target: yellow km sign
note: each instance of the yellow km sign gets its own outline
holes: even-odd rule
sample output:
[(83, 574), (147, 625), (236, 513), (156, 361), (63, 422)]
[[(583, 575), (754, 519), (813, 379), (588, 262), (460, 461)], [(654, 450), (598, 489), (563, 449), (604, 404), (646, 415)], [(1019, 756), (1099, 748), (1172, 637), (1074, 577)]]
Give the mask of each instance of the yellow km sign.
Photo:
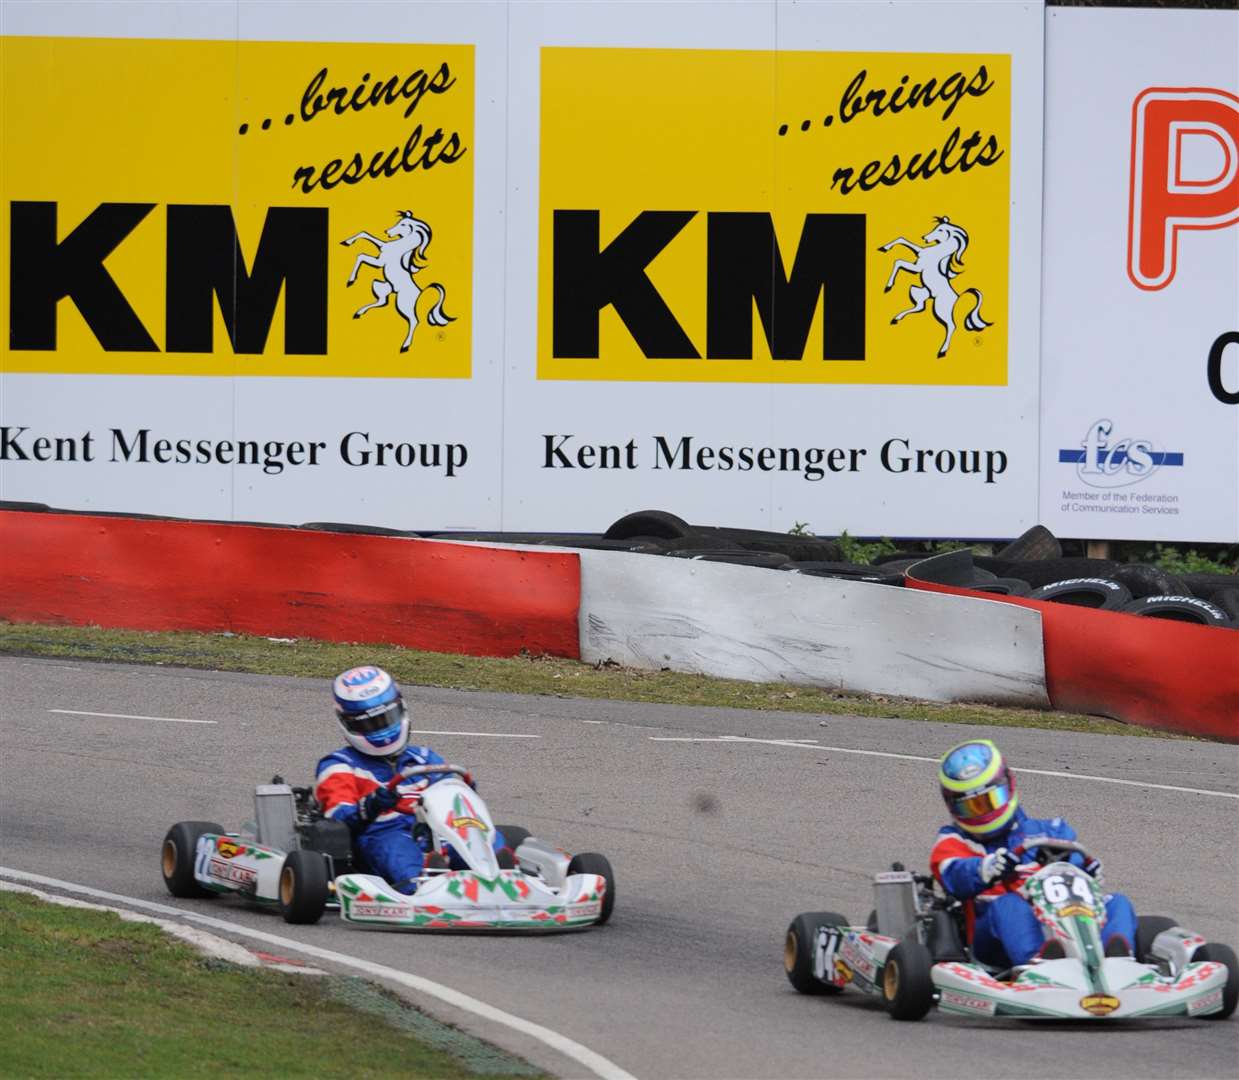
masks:
[(471, 368), (474, 111), (473, 46), (86, 39), (6, 37), (0, 40), (5, 169), (0, 183), (5, 341), (2, 370), (24, 372), (469, 378)]
[(547, 48), (542, 51), (538, 370), (540, 378), (728, 382), (962, 384), (1005, 385), (1007, 360), (1011, 84), (1008, 55)]

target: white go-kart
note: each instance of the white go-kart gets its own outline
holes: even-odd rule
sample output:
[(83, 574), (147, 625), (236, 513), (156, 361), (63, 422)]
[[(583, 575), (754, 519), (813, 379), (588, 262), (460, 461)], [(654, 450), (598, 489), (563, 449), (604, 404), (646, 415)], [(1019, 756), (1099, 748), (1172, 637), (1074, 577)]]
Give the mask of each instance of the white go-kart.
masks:
[(938, 890), (932, 877), (911, 873), (898, 864), (875, 877), (875, 908), (865, 926), (853, 926), (835, 912), (799, 914), (787, 929), (784, 951), (785, 972), (795, 989), (804, 994), (835, 994), (849, 985), (880, 998), (894, 1020), (920, 1020), (936, 1004), (941, 1012), (985, 1018), (1116, 1020), (1175, 1016), (1224, 1019), (1232, 1014), (1239, 998), (1239, 967), (1232, 949), (1177, 926), (1171, 918), (1141, 916), (1133, 955), (1107, 954), (1101, 935), (1106, 916), (1103, 894), (1097, 882), (1079, 867), (1061, 859), (1075, 852), (1089, 858), (1079, 843), (1052, 838), (1029, 838), (1022, 850), (1043, 864), (1021, 886), (1048, 941), (1043, 958), (1003, 971), (980, 963), (961, 942), (962, 905)]
[(288, 923), (316, 923), (327, 908), (337, 908), (343, 921), (361, 926), (408, 930), (562, 931), (600, 925), (610, 920), (615, 900), (614, 876), (608, 858), (596, 853), (569, 854), (547, 844), (515, 825), (498, 826), (509, 847), (498, 857), (491, 843), (496, 829), (484, 800), (463, 778), (466, 771), (452, 764), (407, 767), (399, 775), (404, 779), (435, 774), (444, 777), (420, 791), (412, 830), (429, 852), (414, 895), (402, 894), (380, 877), (364, 871), (347, 826), (323, 817), (309, 788), (288, 786), (280, 777), (255, 789), (256, 821), (231, 834), (212, 822), (180, 821), (167, 832), (161, 850), (161, 873), (172, 896), (186, 898), (230, 894), (278, 909)]

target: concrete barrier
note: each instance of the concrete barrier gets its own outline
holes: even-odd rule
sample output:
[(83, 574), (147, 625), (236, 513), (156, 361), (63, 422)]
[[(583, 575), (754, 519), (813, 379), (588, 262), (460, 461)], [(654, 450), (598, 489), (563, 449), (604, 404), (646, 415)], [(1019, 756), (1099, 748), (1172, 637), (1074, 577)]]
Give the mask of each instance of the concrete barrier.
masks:
[[(1056, 709), (1106, 716), (1133, 724), (1239, 742), (1239, 630), (1202, 626), (1024, 598), (1000, 597), (1001, 604), (1039, 613), (1044, 625), (1046, 682), (1050, 701)], [(959, 602), (983, 595), (967, 588), (972, 566), (971, 552), (963, 551), (930, 558), (908, 569), (909, 589), (954, 595)]]
[(983, 599), (965, 601), (900, 588), (703, 561), (604, 551), (581, 551), (580, 637), (582, 659), (596, 663), (610, 658), (625, 666), (682, 671), (753, 681), (776, 681), (943, 701), (978, 701), (1047, 708), (1040, 614)]
[(155, 630), (225, 631), (339, 641), (384, 642), (433, 651), (503, 656), (529, 652), (578, 657), (579, 564), (576, 552), (522, 551), (388, 537), (212, 523), (72, 514), (0, 511), (0, 619)]

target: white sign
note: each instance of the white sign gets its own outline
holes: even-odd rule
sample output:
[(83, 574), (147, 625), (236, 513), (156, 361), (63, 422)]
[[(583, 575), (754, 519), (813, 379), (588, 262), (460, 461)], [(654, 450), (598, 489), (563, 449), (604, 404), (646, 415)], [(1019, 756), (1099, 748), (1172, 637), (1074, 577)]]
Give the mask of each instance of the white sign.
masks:
[(1061, 537), (1234, 542), (1239, 534), (1239, 15), (1233, 11), (1051, 9), (1047, 9), (1047, 72), (1041, 500), (1040, 520)]
[(5, 319), (0, 375), (0, 495), (59, 507), (271, 522), (346, 521), (419, 529), (600, 530), (628, 511), (659, 505), (697, 522), (786, 529), (802, 521), (819, 533), (978, 536), (1017, 534), (1036, 520), (1044, 8), (1040, 3), (665, 3), (652, 8), (623, 3), (327, 3), (298, 6), (269, 2), (76, 5), (10, 0), (3, 39)]

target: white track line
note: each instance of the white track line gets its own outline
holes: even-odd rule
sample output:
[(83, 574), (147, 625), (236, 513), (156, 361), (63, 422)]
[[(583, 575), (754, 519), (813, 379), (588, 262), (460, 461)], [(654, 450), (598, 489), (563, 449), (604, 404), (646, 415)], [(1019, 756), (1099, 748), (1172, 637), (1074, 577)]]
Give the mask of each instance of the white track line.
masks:
[(134, 715), (66, 709), (47, 709), (49, 713), (68, 715), (155, 721), (195, 724), (216, 724), (218, 721)]
[(416, 726), (413, 730), (413, 735), (460, 736), (507, 738), (520, 739), (540, 739), (541, 735), (522, 733), (502, 733), (463, 731), (454, 730), (450, 731), (444, 730), (439, 731), (422, 729)]
[(52, 878), (0, 866), (0, 876), (114, 902), (205, 925), (231, 934), (249, 938), (361, 971), (372, 977), (388, 980), (437, 999), (453, 1007), (505, 1026), (536, 1039), (586, 1068), (603, 1080), (637, 1080), (633, 1076), (609, 1060), (577, 1042), (548, 1028), (506, 1012), (477, 999), (426, 978), (305, 943), (256, 930), (212, 917)]
[[(939, 758), (879, 751), (816, 745), (812, 740), (769, 740), (736, 736), (702, 737), (659, 737), (649, 736), (650, 741), (670, 742), (727, 743), (753, 743), (837, 753), (879, 757), (938, 764)], [(1012, 770), (1018, 774), (1030, 774), (1077, 780), (1083, 780), (1159, 790), (1235, 799), (1239, 799), (1239, 793), (1138, 781), (1080, 773), (1044, 770), (1019, 766)]]

